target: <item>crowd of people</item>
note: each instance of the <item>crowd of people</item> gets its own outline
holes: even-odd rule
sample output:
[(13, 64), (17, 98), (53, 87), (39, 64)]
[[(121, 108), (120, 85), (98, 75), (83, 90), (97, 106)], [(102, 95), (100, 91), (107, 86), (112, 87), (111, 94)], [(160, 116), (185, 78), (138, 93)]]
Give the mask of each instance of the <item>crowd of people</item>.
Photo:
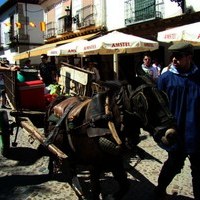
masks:
[[(164, 164), (158, 177), (158, 184), (155, 189), (155, 199), (163, 199), (166, 194), (166, 189), (176, 175), (181, 172), (182, 167), (183, 168), (185, 159), (188, 158), (190, 162), (193, 188), (193, 192), (195, 200), (200, 200), (200, 146), (199, 148), (200, 142), (200, 71), (193, 61), (194, 48), (190, 43), (182, 42), (173, 45), (169, 47), (169, 51), (171, 54), (171, 61), (169, 65), (162, 69), (161, 65), (159, 63), (158, 59), (154, 59), (153, 63), (150, 54), (145, 54), (143, 58), (143, 63), (141, 66), (142, 70), (155, 82), (159, 90), (165, 91), (169, 99), (169, 107), (177, 122), (178, 138), (176, 144), (167, 150), (168, 152), (168, 157)], [(38, 77), (44, 82), (46, 86), (57, 82), (58, 72), (54, 57), (49, 62), (47, 54), (41, 54), (41, 62), (38, 67), (39, 72)], [(8, 62), (5, 60), (0, 63), (0, 94), (2, 97), (2, 108), (5, 108), (5, 97), (3, 75), (4, 71), (9, 70), (14, 71), (20, 68), (17, 66), (10, 66)], [(101, 79), (95, 62), (88, 61), (85, 68), (93, 73), (92, 81), (97, 82)], [(29, 59), (23, 68), (30, 68), (30, 61)]]

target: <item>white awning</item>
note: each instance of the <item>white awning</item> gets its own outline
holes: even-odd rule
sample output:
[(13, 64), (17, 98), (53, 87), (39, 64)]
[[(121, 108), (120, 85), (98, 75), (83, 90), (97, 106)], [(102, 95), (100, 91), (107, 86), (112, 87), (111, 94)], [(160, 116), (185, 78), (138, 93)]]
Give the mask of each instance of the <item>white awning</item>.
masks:
[(14, 60), (19, 60), (31, 57), (37, 56), (42, 54), (46, 54), (48, 50), (52, 49), (52, 48), (56, 47), (56, 43), (50, 43), (52, 44), (48, 44), (42, 45), (31, 50), (20, 53), (15, 56), (14, 55)]
[(157, 40), (161, 42), (176, 42), (185, 41), (189, 42), (195, 46), (200, 46), (200, 22), (196, 22), (198, 23), (194, 23), (186, 25), (173, 28), (165, 30), (166, 31), (158, 32)]
[(84, 39), (88, 39), (93, 37), (99, 33), (92, 33), (94, 34), (89, 34), (82, 36), (69, 39), (56, 42), (48, 44), (42, 45), (36, 48), (32, 49), (31, 50), (20, 53), (14, 56), (14, 60), (19, 60), (32, 57), (38, 56), (42, 54), (47, 54), (48, 51), (60, 45), (72, 42), (78, 40)]
[(78, 40), (78, 39), (72, 42), (61, 45), (48, 51), (47, 54), (49, 56), (61, 56), (74, 55), (78, 54), (77, 51), (78, 46), (82, 45), (87, 42), (89, 41), (85, 40), (82, 40), (84, 39)]

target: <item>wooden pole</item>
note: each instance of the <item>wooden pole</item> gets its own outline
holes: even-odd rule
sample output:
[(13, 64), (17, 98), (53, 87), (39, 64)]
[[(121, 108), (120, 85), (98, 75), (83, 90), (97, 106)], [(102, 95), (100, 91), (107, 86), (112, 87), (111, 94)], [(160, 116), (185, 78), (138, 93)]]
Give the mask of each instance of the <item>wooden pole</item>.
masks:
[[(36, 138), (43, 146), (46, 139), (38, 129), (33, 124), (28, 118), (22, 118), (24, 119), (20, 122), (22, 127), (30, 134), (35, 138)], [(66, 159), (68, 156), (64, 153), (58, 148), (53, 144), (49, 144), (47, 147), (51, 153), (52, 152), (54, 154), (58, 157), (62, 159)]]
[[(108, 126), (110, 130), (113, 137), (119, 146), (120, 145), (122, 144), (122, 143), (119, 137), (115, 128), (115, 126), (113, 122), (109, 121), (108, 122)], [(105, 110), (105, 114), (110, 114), (111, 113), (109, 109), (109, 101), (108, 97), (106, 97)]]

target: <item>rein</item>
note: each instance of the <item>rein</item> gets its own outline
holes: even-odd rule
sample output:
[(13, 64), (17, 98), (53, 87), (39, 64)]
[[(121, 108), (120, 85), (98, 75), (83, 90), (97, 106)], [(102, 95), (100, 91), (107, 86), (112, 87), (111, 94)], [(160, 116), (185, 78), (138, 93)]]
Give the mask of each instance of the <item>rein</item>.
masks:
[(170, 114), (170, 112), (167, 108), (165, 105), (164, 107), (165, 103), (163, 100), (163, 98), (160, 98), (160, 93), (156, 92), (156, 88), (152, 88), (152, 90), (155, 96), (157, 97), (160, 104), (162, 108), (166, 114), (168, 118), (173, 119), (174, 118), (172, 114), (171, 112)]

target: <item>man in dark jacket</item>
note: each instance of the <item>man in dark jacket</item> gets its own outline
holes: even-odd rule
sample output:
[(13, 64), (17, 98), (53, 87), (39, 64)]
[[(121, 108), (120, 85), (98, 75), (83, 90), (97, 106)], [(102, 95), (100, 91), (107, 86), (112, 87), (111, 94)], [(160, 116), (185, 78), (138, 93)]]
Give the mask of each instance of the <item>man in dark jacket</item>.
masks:
[(39, 76), (41, 80), (45, 83), (45, 86), (47, 86), (51, 84), (55, 83), (56, 77), (56, 67), (51, 65), (48, 61), (48, 57), (47, 54), (42, 54), (41, 57), (41, 61), (42, 61), (39, 65)]
[(193, 189), (193, 193), (196, 200), (200, 200), (200, 72), (196, 65), (192, 61), (193, 50), (193, 46), (188, 43), (183, 42), (181, 43), (175, 44), (169, 47), (169, 49), (172, 53), (172, 64), (169, 70), (161, 75), (158, 79), (157, 85), (159, 89), (165, 91), (169, 98), (169, 104), (170, 108), (176, 119), (178, 132), (178, 136), (177, 143), (172, 148), (168, 149), (168, 158), (165, 162), (161, 170), (158, 180), (158, 185), (155, 190), (157, 199), (161, 199), (166, 193), (166, 189), (176, 175), (181, 172), (182, 167), (183, 168), (185, 159), (188, 157), (191, 165), (191, 170)]

